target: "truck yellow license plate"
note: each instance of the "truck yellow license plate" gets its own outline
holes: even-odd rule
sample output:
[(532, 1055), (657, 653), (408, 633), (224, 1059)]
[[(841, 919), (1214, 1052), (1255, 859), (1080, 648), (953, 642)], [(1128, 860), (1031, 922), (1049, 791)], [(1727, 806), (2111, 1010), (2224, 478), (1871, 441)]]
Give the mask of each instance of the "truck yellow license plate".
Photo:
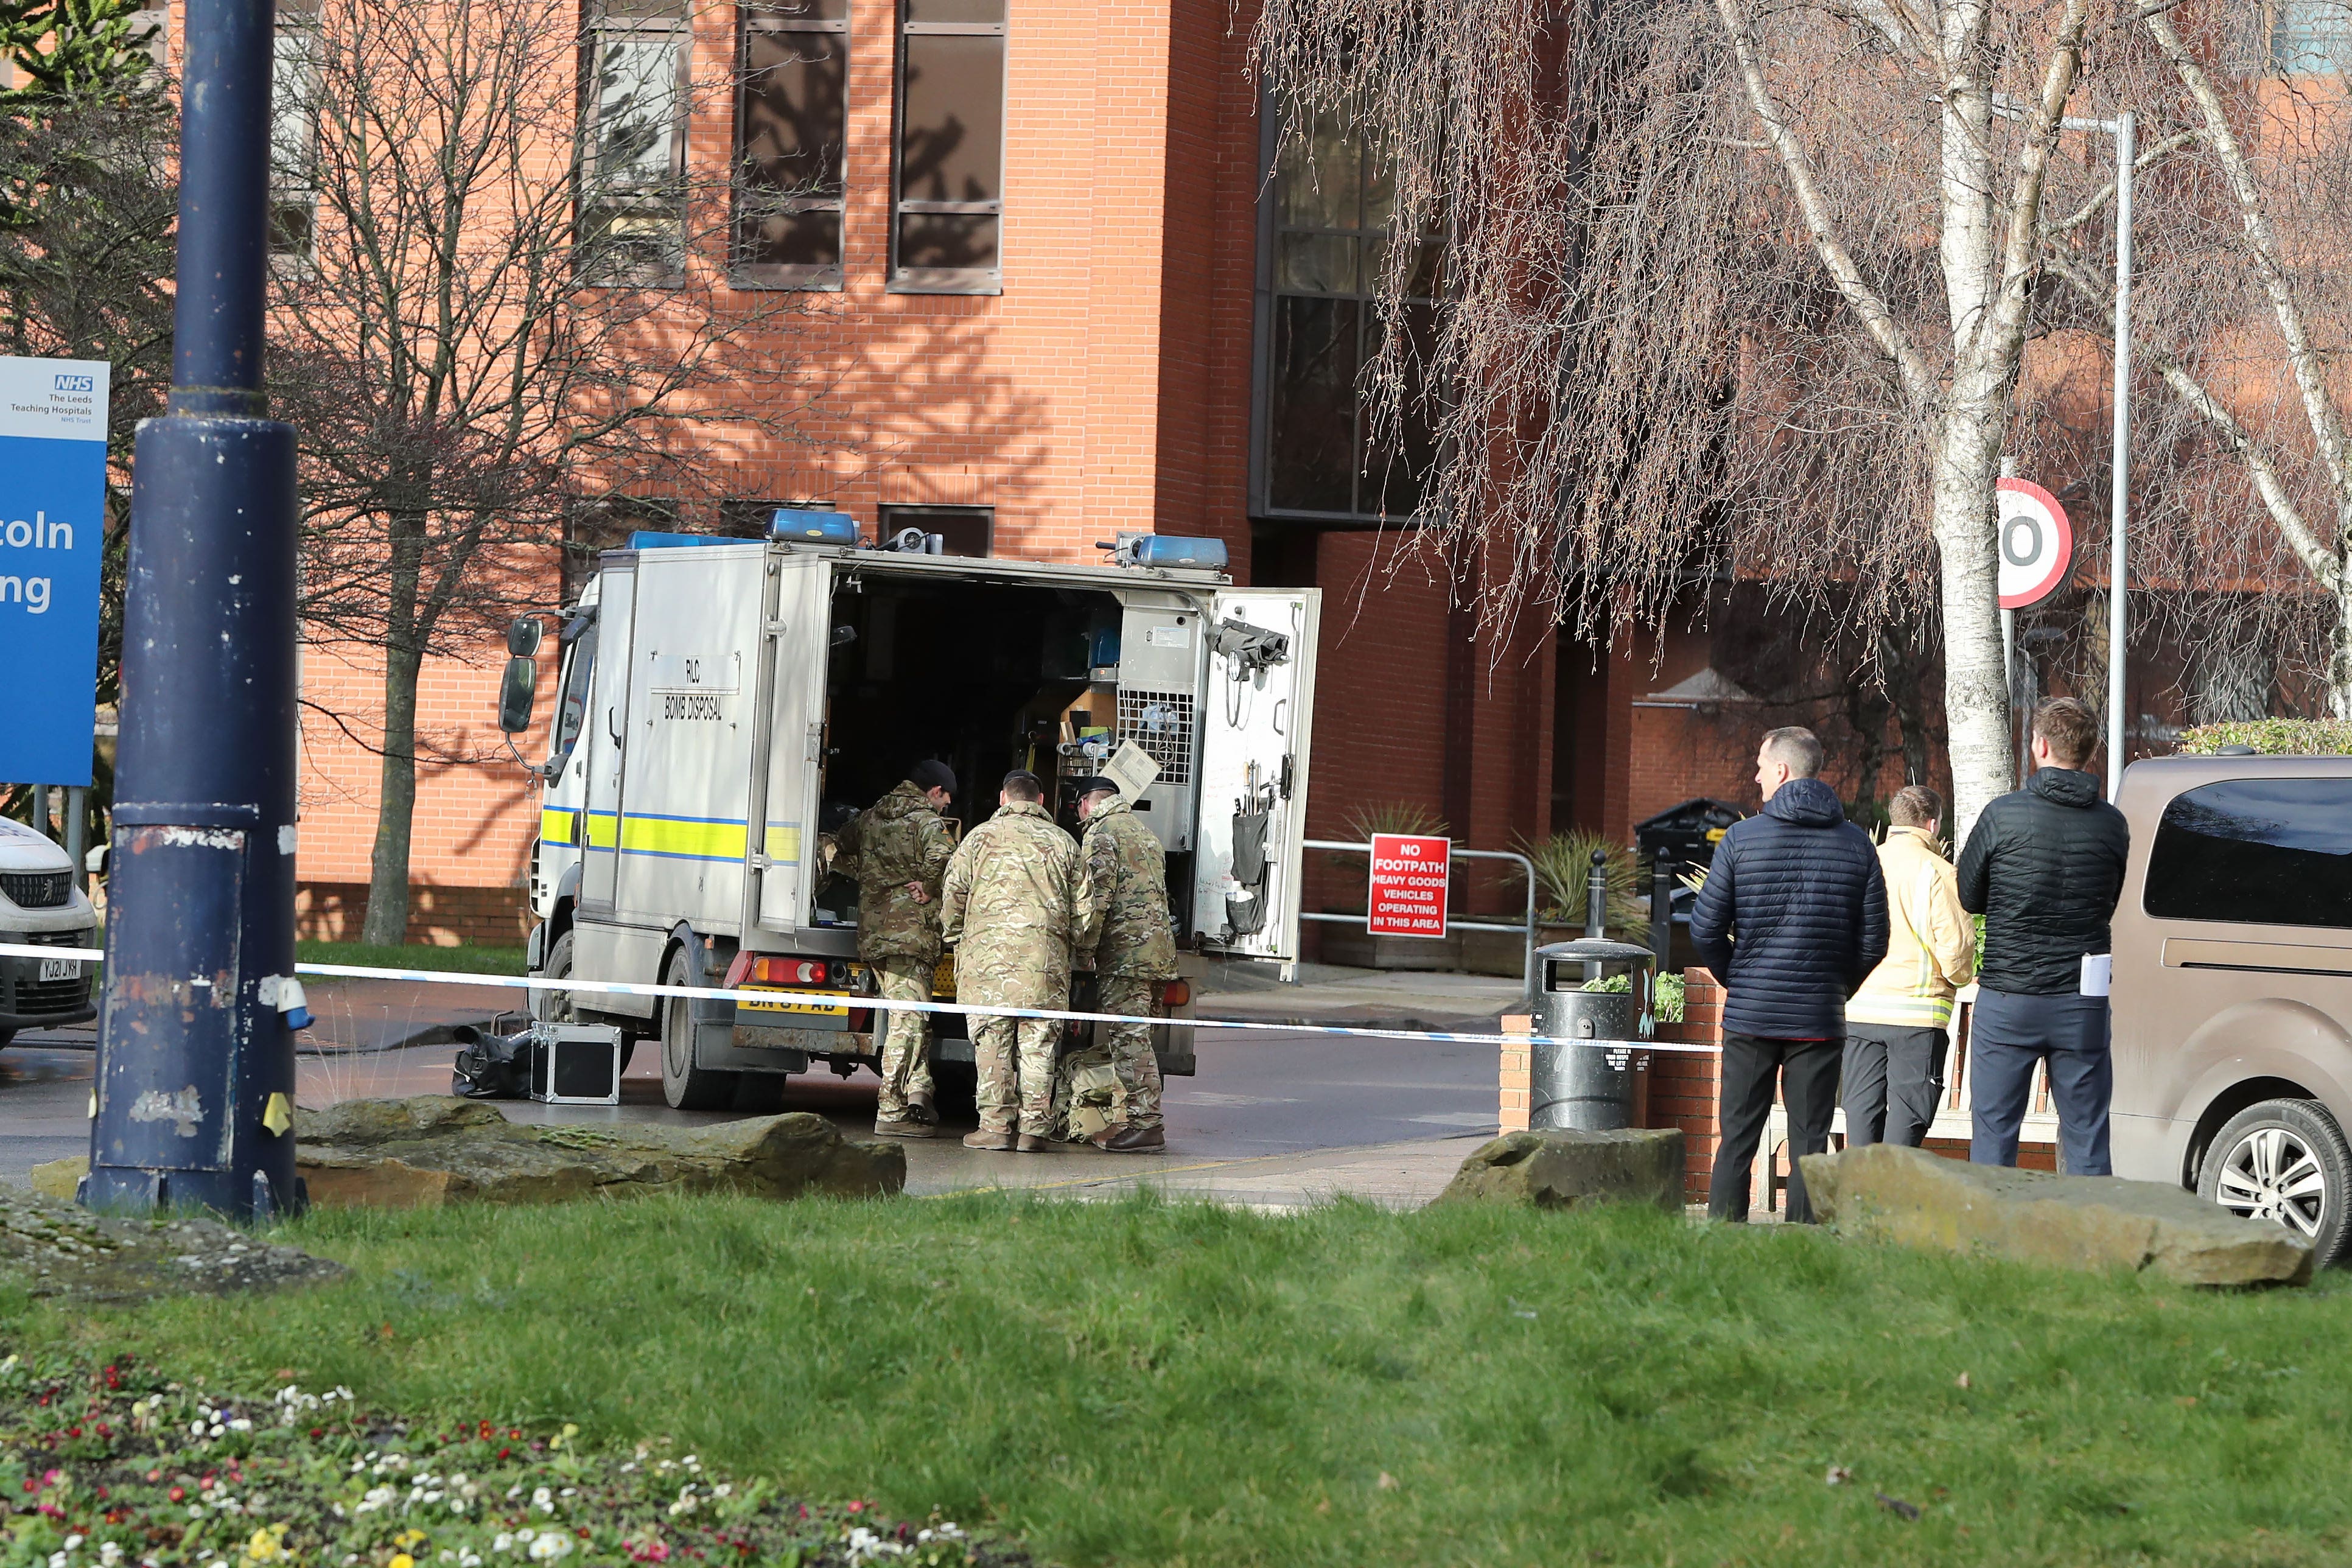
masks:
[(767, 993), (776, 997), (774, 1001), (738, 1001), (739, 1011), (837, 1017), (846, 1017), (853, 996), (848, 994), (780, 990)]

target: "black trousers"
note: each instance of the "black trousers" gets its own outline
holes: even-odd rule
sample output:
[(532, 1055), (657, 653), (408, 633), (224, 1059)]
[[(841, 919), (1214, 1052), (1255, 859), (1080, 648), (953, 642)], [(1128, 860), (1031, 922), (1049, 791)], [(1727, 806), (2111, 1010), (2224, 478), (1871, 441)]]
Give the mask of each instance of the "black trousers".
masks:
[(1796, 1158), (1825, 1152), (1835, 1104), (1843, 1043), (1840, 1039), (1804, 1041), (1774, 1039), (1728, 1033), (1724, 1036), (1718, 1108), (1718, 1143), (1709, 1187), (1708, 1216), (1741, 1224), (1748, 1219), (1752, 1170), (1779, 1081), (1789, 1118), (1791, 1165), (1786, 1217), (1792, 1223), (1812, 1223), (1813, 1215)]
[(1949, 1036), (1939, 1028), (1849, 1022), (1843, 1051), (1842, 1097), (1849, 1147), (1883, 1142), (1921, 1148), (1943, 1095)]

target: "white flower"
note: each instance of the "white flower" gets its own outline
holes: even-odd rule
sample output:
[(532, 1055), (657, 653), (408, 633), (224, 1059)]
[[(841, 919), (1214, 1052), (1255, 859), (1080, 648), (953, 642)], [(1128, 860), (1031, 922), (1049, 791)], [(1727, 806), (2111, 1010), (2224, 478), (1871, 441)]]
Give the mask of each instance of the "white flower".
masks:
[(688, 1455), (679, 1462), (686, 1468), (691, 1469), (699, 1468), (698, 1458), (694, 1455)]
[(0, 1360), (0, 1373), (13, 1372), (20, 1363), (21, 1357), (16, 1353), (11, 1353), (4, 1360)]
[(725, 1498), (730, 1495), (732, 1490), (732, 1484), (722, 1483), (713, 1486), (710, 1489), (712, 1495), (719, 1498)]
[(569, 1553), (573, 1546), (570, 1537), (552, 1531), (542, 1532), (530, 1545), (530, 1556), (536, 1561), (551, 1561)]
[(480, 1555), (469, 1550), (460, 1549), (458, 1556), (458, 1568), (481, 1568), (482, 1559)]
[(397, 1497), (396, 1489), (389, 1486), (378, 1486), (369, 1489), (355, 1509), (356, 1512), (362, 1514), (379, 1510), (389, 1506)]
[(497, 1552), (503, 1553), (510, 1552), (515, 1544), (515, 1538), (510, 1532), (501, 1531), (497, 1534), (492, 1544), (492, 1550)]
[(555, 1510), (552, 1492), (550, 1488), (541, 1487), (534, 1489), (531, 1498), (531, 1505), (544, 1513), (552, 1514)]
[(86, 1539), (84, 1535), (77, 1533), (68, 1535), (63, 1542), (64, 1551), (70, 1552), (75, 1550), (83, 1544)]
[(123, 1555), (123, 1550), (118, 1542), (111, 1541), (101, 1542), (100, 1549), (100, 1562), (109, 1568), (119, 1563)]
[(448, 1500), (448, 1507), (453, 1513), (463, 1515), (467, 1510), (467, 1500), (463, 1498), (453, 1498)]
[(48, 1568), (66, 1568), (68, 1561), (68, 1554), (62, 1551), (51, 1553), (47, 1559)]
[(206, 1435), (207, 1422), (201, 1418), (191, 1423), (190, 1435), (196, 1437), (202, 1437)]
[(637, 1463), (633, 1460), (623, 1463), (619, 1468), (619, 1472), (624, 1474), (632, 1473), (637, 1469)]
[(349, 1515), (341, 1503), (336, 1502), (330, 1505), (332, 1512), (338, 1519), (347, 1519)]
[(509, 1489), (506, 1495), (507, 1500), (514, 1500), (521, 1496), (523, 1489), (520, 1485), (517, 1484)]
[(570, 1498), (577, 1495), (577, 1487), (566, 1487), (561, 1489), (561, 1496)]
[(240, 1417), (230, 1420), (226, 1425), (230, 1430), (239, 1432), (247, 1432), (251, 1430), (253, 1424), (249, 1419)]

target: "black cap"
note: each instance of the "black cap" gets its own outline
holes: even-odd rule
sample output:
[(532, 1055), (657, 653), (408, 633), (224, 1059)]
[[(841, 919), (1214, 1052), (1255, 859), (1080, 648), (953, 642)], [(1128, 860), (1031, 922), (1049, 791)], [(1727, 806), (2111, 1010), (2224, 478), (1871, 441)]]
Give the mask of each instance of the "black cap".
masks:
[(1082, 798), (1097, 793), (1118, 793), (1120, 787), (1113, 781), (1106, 777), (1095, 776), (1076, 781), (1074, 786), (1075, 798)]
[(945, 763), (937, 760), (926, 759), (914, 764), (908, 773), (908, 781), (927, 791), (933, 788), (943, 789), (952, 795), (957, 793), (956, 778), (951, 769)]

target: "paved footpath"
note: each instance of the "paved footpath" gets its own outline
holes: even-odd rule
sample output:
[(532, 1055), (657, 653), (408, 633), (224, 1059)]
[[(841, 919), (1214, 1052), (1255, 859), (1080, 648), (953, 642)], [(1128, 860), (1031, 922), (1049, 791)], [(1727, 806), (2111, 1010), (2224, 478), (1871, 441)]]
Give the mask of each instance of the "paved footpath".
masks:
[[(908, 1193), (921, 1196), (1000, 1185), (1098, 1199), (1149, 1183), (1167, 1192), (1281, 1209), (1346, 1195), (1406, 1207), (1433, 1197), (1466, 1154), (1496, 1129), (1496, 1058), (1492, 1046), (1332, 1037), (1302, 1030), (1201, 1035), (1198, 1077), (1170, 1079), (1165, 1096), (1171, 1150), (1160, 1156), (1115, 1156), (1077, 1146), (1026, 1156), (965, 1150), (958, 1126), (940, 1139), (908, 1142)], [(321, 1037), (341, 1048), (303, 1054), (298, 1102), (315, 1107), (342, 1100), (447, 1092), (452, 1048), (445, 1040), (453, 1024), (487, 1018), (512, 994), (492, 988), (348, 982), (312, 990)], [(1203, 1014), (1286, 1022), (1307, 1016), (1389, 1027), (1479, 1026), (1517, 1004), (1517, 983), (1477, 977), (1308, 970), (1301, 985), (1204, 994)], [(33, 1164), (87, 1152), (87, 1109), (95, 1065), (93, 1032), (89, 1028), (26, 1034), (0, 1054), (0, 1180), (22, 1183)], [(639, 1121), (694, 1124), (730, 1120), (730, 1112), (675, 1112), (661, 1102), (656, 1047), (638, 1046), (617, 1108), (500, 1104), (513, 1120), (585, 1124)], [(870, 1130), (876, 1081), (864, 1070), (845, 1080), (822, 1071), (793, 1079), (785, 1109), (818, 1111), (853, 1133)]]

